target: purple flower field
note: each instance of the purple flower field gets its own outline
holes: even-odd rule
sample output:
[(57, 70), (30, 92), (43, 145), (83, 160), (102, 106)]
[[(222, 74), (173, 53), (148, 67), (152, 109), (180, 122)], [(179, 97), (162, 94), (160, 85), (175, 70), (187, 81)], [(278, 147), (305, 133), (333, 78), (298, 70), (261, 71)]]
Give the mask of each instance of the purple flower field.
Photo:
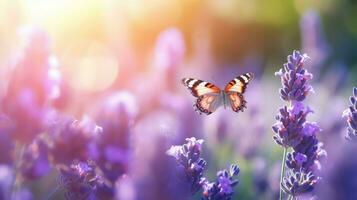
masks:
[(40, 0), (12, 1), (0, 0), (0, 200), (238, 200), (353, 200), (357, 199), (357, 30), (355, 23), (357, 7), (352, 1), (341, 2), (333, 0), (324, 3), (297, 0), (283, 3), (277, 0), (266, 2), (228, 0), (224, 1), (153, 1), (135, 0), (121, 1), (101, 0), (85, 1), (44, 1)]

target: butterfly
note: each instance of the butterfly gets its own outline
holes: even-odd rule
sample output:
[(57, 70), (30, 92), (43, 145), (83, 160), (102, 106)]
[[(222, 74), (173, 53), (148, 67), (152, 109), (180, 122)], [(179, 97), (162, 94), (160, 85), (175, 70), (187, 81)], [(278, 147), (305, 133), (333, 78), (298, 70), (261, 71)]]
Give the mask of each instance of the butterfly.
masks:
[(197, 97), (196, 103), (194, 104), (195, 110), (199, 112), (200, 114), (204, 113), (208, 115), (212, 113), (219, 107), (223, 104), (224, 108), (230, 106), (234, 112), (244, 111), (242, 109), (246, 108), (246, 102), (243, 95), (245, 91), (248, 84), (252, 79), (254, 75), (251, 73), (246, 73), (239, 76), (230, 81), (226, 86), (224, 90), (222, 90), (213, 84), (208, 82), (192, 78), (186, 78), (182, 79), (183, 85), (187, 87), (191, 92), (194, 97)]

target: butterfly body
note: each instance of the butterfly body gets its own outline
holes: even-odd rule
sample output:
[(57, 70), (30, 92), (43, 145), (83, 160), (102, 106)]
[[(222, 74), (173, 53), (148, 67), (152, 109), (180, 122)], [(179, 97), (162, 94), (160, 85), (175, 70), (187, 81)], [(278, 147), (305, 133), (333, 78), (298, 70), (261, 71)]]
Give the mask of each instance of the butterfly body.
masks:
[(223, 90), (221, 90), (220, 93), (220, 98), (218, 99), (221, 99), (220, 104), (221, 105), (223, 105), (224, 109), (225, 109), (231, 105), (228, 104), (230, 104), (229, 102), (227, 93)]
[(197, 97), (197, 100), (194, 106), (199, 113), (204, 113), (208, 115), (215, 111), (219, 107), (223, 105), (224, 108), (231, 107), (234, 112), (244, 111), (243, 110), (246, 106), (246, 102), (243, 95), (247, 86), (249, 82), (253, 77), (253, 73), (247, 73), (237, 77), (229, 82), (226, 86), (224, 90), (222, 90), (216, 86), (211, 83), (206, 82), (201, 80), (190, 78), (183, 78), (182, 82), (191, 92), (194, 97)]

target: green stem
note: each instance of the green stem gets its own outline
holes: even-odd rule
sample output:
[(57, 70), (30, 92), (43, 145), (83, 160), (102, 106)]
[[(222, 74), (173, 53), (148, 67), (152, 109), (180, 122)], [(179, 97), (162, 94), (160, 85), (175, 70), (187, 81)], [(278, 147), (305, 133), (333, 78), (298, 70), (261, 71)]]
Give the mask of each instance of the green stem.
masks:
[(11, 188), (11, 199), (12, 199), (16, 196), (14, 196), (19, 188), (21, 183), (19, 169), (20, 171), (20, 167), (22, 160), (22, 159), (25, 149), (25, 145), (20, 143), (21, 142), (16, 142), (15, 145), (15, 152), (14, 169), (14, 179)]
[(280, 184), (280, 192), (279, 196), (280, 198), (278, 199), (283, 200), (283, 195), (284, 193), (282, 188), (283, 180), (283, 179), (285, 175), (285, 166), (287, 151), (287, 147), (284, 147), (283, 158), (281, 166)]
[(290, 195), (289, 194), (288, 200), (293, 200), (294, 198), (294, 196)]
[(55, 193), (60, 189), (60, 185), (57, 185), (55, 189), (53, 190), (52, 191), (47, 197), (46, 200), (50, 200)]

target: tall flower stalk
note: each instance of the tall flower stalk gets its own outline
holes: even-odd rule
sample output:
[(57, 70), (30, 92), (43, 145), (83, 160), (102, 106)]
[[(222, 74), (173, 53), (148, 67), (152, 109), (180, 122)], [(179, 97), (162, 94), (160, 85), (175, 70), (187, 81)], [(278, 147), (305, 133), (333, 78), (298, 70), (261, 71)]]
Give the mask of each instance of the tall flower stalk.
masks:
[(323, 145), (317, 141), (316, 134), (321, 131), (320, 127), (314, 122), (310, 122), (306, 120), (307, 115), (313, 112), (310, 108), (302, 103), (306, 98), (309, 93), (313, 91), (312, 87), (307, 82), (312, 79), (312, 74), (307, 71), (304, 67), (304, 63), (308, 58), (307, 54), (302, 54), (298, 51), (294, 51), (293, 54), (288, 56), (288, 61), (281, 70), (275, 73), (281, 77), (282, 87), (280, 93), (282, 100), (286, 101), (287, 105), (279, 109), (279, 113), (276, 117), (277, 122), (273, 125), (272, 129), (276, 133), (273, 137), (276, 143), (284, 148), (281, 171), (280, 186), (280, 200), (283, 200), (284, 192), (288, 194), (290, 199), (305, 193), (311, 192), (319, 179), (319, 177), (315, 176), (314, 172), (319, 166), (318, 160), (324, 153), (321, 147)]

